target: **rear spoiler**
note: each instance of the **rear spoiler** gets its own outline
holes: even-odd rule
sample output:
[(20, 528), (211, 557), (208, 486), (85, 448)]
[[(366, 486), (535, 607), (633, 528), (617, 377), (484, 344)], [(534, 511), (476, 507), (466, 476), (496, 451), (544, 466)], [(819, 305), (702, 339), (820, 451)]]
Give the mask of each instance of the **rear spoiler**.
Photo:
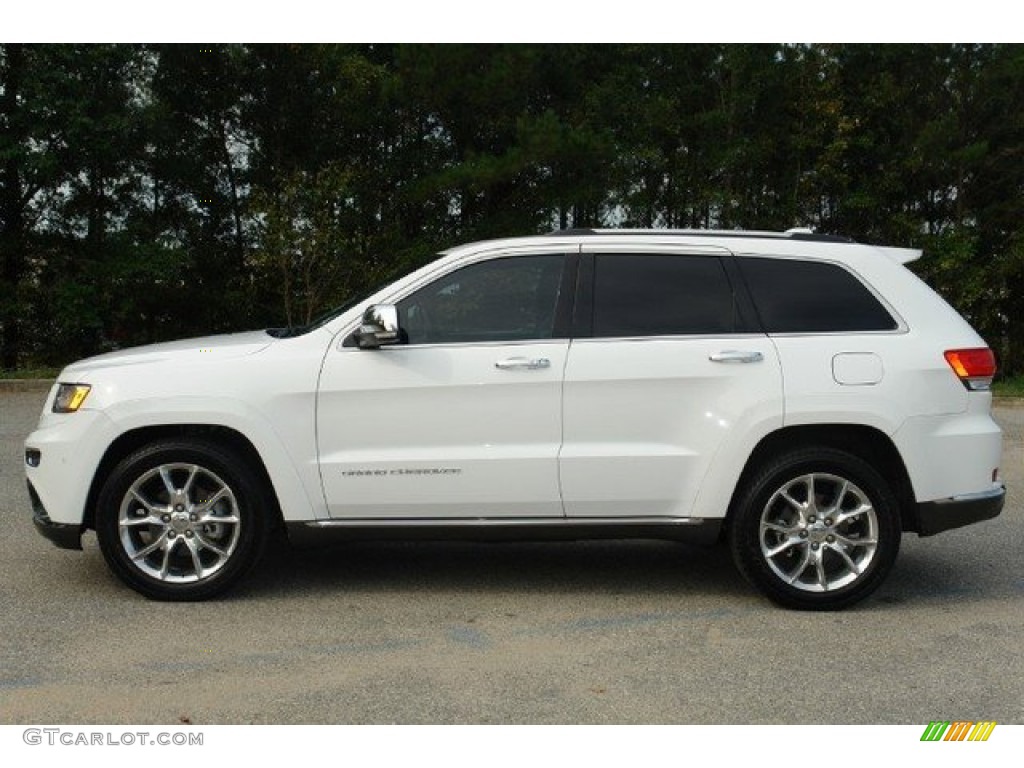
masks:
[(902, 264), (906, 264), (922, 257), (923, 251), (919, 249), (903, 248), (876, 246), (879, 251), (892, 260)]

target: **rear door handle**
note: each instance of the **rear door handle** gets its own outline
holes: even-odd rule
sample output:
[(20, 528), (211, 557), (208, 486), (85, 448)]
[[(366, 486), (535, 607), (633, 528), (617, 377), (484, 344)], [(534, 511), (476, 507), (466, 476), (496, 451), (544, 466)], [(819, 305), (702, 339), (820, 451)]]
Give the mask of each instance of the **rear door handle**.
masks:
[(724, 350), (710, 355), (709, 360), (713, 362), (730, 363), (751, 363), (763, 361), (764, 357), (762, 353), (757, 351)]
[(536, 370), (549, 368), (551, 364), (549, 359), (545, 358), (535, 358), (515, 357), (499, 361), (495, 363), (495, 367), (502, 370)]

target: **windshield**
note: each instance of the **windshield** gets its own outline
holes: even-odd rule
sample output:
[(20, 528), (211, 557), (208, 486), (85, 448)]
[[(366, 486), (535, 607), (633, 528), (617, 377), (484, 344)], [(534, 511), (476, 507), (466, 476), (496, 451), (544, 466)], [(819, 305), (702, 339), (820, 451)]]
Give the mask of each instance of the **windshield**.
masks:
[(418, 264), (391, 274), (388, 278), (380, 281), (364, 292), (360, 292), (342, 304), (333, 308), (307, 324), (285, 327), (268, 328), (265, 333), (276, 338), (291, 338), (303, 335), (321, 327), (343, 314), (370, 296), (392, 283), (410, 274), (422, 265)]
[(308, 324), (304, 325), (266, 329), (266, 333), (276, 338), (290, 338), (303, 335), (321, 327), (350, 309), (364, 299), (363, 295), (357, 295), (346, 302), (330, 310)]

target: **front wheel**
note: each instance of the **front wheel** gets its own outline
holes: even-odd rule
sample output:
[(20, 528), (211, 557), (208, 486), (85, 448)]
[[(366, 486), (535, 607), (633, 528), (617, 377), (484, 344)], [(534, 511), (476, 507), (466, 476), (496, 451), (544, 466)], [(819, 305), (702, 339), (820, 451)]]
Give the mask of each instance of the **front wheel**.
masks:
[(267, 516), (260, 482), (246, 463), (234, 453), (217, 444), (196, 440), (159, 441), (144, 447), (122, 460), (109, 475), (100, 493), (96, 510), (96, 531), (102, 553), (112, 571), (134, 590), (157, 600), (200, 600), (215, 596), (235, 584), (257, 560), (264, 548)]
[(843, 609), (867, 597), (880, 585), (892, 567), (899, 548), (901, 532), (897, 503), (885, 479), (869, 464), (853, 455), (827, 447), (791, 452), (766, 463), (741, 489), (732, 515), (730, 531), (732, 554), (740, 572), (770, 599), (786, 607), (815, 610)]

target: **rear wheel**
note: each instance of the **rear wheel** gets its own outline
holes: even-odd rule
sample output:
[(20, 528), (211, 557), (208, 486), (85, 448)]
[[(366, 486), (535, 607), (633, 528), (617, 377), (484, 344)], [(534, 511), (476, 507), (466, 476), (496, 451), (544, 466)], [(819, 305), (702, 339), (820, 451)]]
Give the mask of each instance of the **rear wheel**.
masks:
[(253, 566), (265, 547), (267, 515), (260, 481), (246, 463), (230, 450), (213, 443), (197, 440), (158, 441), (129, 455), (116, 466), (101, 490), (96, 511), (96, 529), (101, 550), (111, 570), (134, 590), (158, 600), (200, 600), (212, 597), (231, 587)]
[(772, 600), (787, 607), (816, 610), (842, 609), (865, 598), (881, 584), (895, 561), (901, 534), (897, 503), (886, 481), (872, 466), (856, 456), (829, 448), (812, 448), (788, 453), (766, 463), (741, 490), (731, 520), (730, 539), (734, 560), (743, 575)]

